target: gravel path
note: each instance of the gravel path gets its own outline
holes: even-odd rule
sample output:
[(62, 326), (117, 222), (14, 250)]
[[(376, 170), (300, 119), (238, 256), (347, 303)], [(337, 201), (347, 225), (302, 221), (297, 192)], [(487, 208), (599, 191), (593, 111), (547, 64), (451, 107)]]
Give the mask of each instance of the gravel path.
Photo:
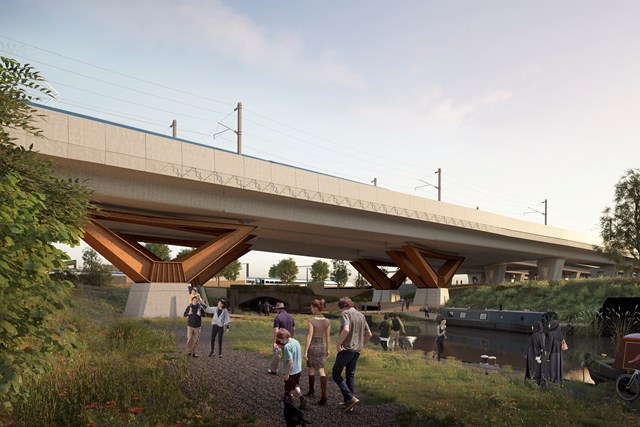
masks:
[[(190, 380), (183, 388), (186, 395), (191, 396), (204, 387), (213, 403), (204, 410), (217, 419), (239, 419), (244, 415), (252, 419), (257, 419), (256, 424), (260, 426), (284, 426), (283, 406), (281, 401), (284, 391), (282, 375), (271, 375), (267, 373), (270, 359), (257, 353), (232, 349), (233, 333), (224, 336), (223, 349), (223, 358), (207, 357), (210, 347), (211, 326), (208, 322), (201, 330), (199, 357), (189, 359), (190, 367), (198, 374), (189, 376)], [(319, 376), (316, 380), (316, 397), (309, 400), (307, 407), (304, 411), (305, 418), (315, 426), (377, 426), (384, 427), (397, 426), (396, 415), (401, 407), (395, 403), (377, 404), (368, 404), (366, 396), (361, 393), (356, 393), (361, 401), (351, 413), (343, 413), (338, 403), (343, 399), (337, 386), (330, 377), (330, 366), (328, 366), (328, 401), (326, 406), (318, 406), (316, 403), (320, 396)], [(177, 330), (179, 348), (184, 352), (186, 340), (186, 327), (182, 327)], [(308, 389), (307, 369), (303, 367), (301, 379), (301, 388), (305, 394)]]

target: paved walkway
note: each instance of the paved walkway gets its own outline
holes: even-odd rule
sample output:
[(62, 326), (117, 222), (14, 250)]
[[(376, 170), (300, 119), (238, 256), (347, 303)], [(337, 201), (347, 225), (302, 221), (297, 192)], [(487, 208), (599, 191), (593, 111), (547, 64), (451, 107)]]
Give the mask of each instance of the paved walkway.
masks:
[[(209, 322), (202, 328), (198, 358), (189, 358), (189, 366), (192, 372), (183, 388), (186, 395), (191, 397), (204, 390), (210, 403), (205, 409), (208, 414), (219, 420), (238, 420), (244, 416), (247, 421), (255, 420), (255, 424), (261, 426), (284, 426), (283, 407), (281, 400), (284, 392), (283, 379), (281, 375), (269, 375), (267, 371), (270, 359), (257, 353), (232, 349), (232, 340), (241, 338), (234, 334), (233, 330), (224, 336), (223, 349), (223, 358), (207, 357), (210, 347), (211, 326)], [(397, 425), (396, 415), (402, 408), (395, 403), (377, 404), (368, 404), (366, 396), (361, 393), (356, 393), (362, 402), (350, 413), (344, 414), (338, 404), (342, 397), (338, 388), (331, 378), (331, 366), (328, 366), (328, 404), (320, 407), (316, 403), (320, 396), (319, 376), (316, 380), (316, 397), (311, 399), (305, 412), (305, 418), (315, 426), (373, 426), (388, 427)], [(177, 330), (180, 349), (185, 353), (186, 326)], [(302, 368), (301, 387), (304, 394), (308, 389), (308, 379), (306, 368)]]

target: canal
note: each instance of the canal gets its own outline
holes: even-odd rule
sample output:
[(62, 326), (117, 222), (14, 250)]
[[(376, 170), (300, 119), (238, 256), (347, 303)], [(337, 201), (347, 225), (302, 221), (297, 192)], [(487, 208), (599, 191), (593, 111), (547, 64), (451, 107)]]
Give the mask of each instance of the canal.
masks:
[[(445, 345), (445, 357), (452, 357), (463, 362), (474, 363), (479, 363), (483, 355), (496, 357), (496, 364), (500, 366), (509, 366), (514, 370), (524, 372), (529, 338), (529, 334), (516, 333), (470, 328), (448, 327)], [(605, 354), (614, 355), (616, 350), (610, 338), (579, 336), (564, 336), (570, 349), (563, 353), (564, 370), (566, 379), (580, 381), (591, 382), (588, 371), (584, 368), (584, 379), (582, 363), (585, 353)], [(409, 320), (404, 322), (407, 335), (416, 337), (414, 344), (414, 351), (419, 351), (424, 353), (426, 357), (431, 357), (436, 333), (436, 321)], [(378, 336), (378, 324), (373, 327), (375, 343), (379, 343)]]

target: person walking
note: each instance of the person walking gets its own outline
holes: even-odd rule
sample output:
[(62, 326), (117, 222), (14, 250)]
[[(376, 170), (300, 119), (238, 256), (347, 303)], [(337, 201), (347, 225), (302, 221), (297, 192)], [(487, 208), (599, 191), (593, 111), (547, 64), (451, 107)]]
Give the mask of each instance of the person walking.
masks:
[(541, 322), (537, 321), (532, 324), (532, 334), (529, 339), (526, 362), (525, 379), (534, 379), (539, 386), (543, 378), (543, 360), (545, 360), (545, 347), (546, 341), (543, 326)]
[(206, 313), (213, 314), (211, 336), (211, 350), (207, 357), (212, 357), (216, 355), (215, 348), (215, 344), (216, 336), (218, 339), (218, 352), (219, 358), (222, 358), (222, 343), (225, 327), (229, 332), (231, 319), (228, 311), (226, 307), (226, 300), (221, 299), (218, 303), (216, 307), (209, 307), (205, 309)]
[(313, 316), (308, 323), (308, 331), (306, 340), (305, 359), (307, 361), (309, 386), (307, 397), (313, 397), (315, 394), (315, 371), (317, 368), (320, 376), (321, 397), (318, 404), (325, 405), (327, 398), (327, 380), (325, 370), (326, 359), (329, 355), (330, 341), (330, 320), (325, 318), (322, 312), (324, 311), (324, 305), (321, 300), (315, 299), (310, 306)]
[(381, 347), (382, 347), (384, 351), (388, 351), (389, 332), (390, 326), (388, 320), (388, 315), (384, 313), (383, 320), (379, 326), (380, 335), (379, 336)]
[(273, 355), (268, 372), (270, 374), (276, 375), (278, 370), (280, 359), (282, 353), (281, 346), (277, 340), (277, 334), (280, 329), (286, 329), (292, 338), (295, 333), (295, 323), (293, 318), (285, 309), (284, 303), (278, 302), (275, 307), (277, 312), (277, 314), (274, 320), (273, 345)]
[(206, 306), (199, 302), (199, 297), (194, 295), (191, 299), (191, 303), (186, 307), (183, 316), (188, 318), (187, 325), (187, 356), (194, 357), (198, 357), (197, 352), (201, 328), (202, 319), (205, 315)]
[(444, 342), (446, 338), (446, 319), (443, 319), (437, 327), (437, 334), (435, 339), (437, 359), (439, 361), (444, 355)]
[(303, 410), (306, 406), (306, 400), (302, 394), (299, 384), (302, 369), (301, 352), (302, 354), (300, 343), (290, 335), (289, 331), (283, 328), (278, 331), (276, 335), (276, 342), (283, 347), (284, 391), (284, 397), (292, 400), (294, 389), (297, 394), (300, 401), (299, 408)]
[(264, 315), (268, 317), (270, 312), (271, 307), (269, 301), (267, 300), (265, 300), (262, 309), (263, 309)]
[[(341, 331), (336, 344), (337, 353), (332, 372), (333, 379), (339, 387), (344, 399), (344, 412), (352, 411), (359, 401), (355, 394), (355, 374), (357, 362), (362, 351), (372, 335), (369, 327), (363, 314), (356, 310), (352, 301), (349, 297), (342, 297), (338, 303), (338, 307), (343, 310), (341, 317)], [(342, 370), (345, 370), (345, 378), (342, 377)]]
[(400, 318), (395, 313), (391, 313), (391, 327), (392, 331), (390, 335), (389, 341), (389, 345), (392, 351), (399, 347), (400, 339), (400, 335), (404, 333), (404, 326)]
[(563, 358), (562, 353), (564, 348), (563, 346), (564, 338), (558, 320), (554, 319), (549, 323), (549, 332), (546, 337), (545, 350), (547, 366), (546, 372), (548, 375), (548, 380), (552, 382), (560, 383), (562, 388), (563, 382)]

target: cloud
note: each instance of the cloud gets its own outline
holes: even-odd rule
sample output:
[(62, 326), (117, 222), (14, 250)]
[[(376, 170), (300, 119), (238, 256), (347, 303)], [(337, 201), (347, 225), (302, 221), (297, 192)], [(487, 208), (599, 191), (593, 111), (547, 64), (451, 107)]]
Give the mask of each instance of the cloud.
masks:
[(391, 128), (428, 128), (440, 130), (450, 130), (460, 127), (473, 118), (477, 117), (488, 111), (498, 107), (512, 97), (512, 93), (502, 90), (496, 90), (482, 95), (460, 100), (444, 95), (442, 89), (438, 86), (432, 86), (422, 89), (415, 87), (401, 94), (396, 93), (389, 97), (361, 99), (353, 104), (352, 113), (364, 121), (371, 123), (385, 124)]
[(437, 105), (431, 108), (428, 114), (431, 120), (448, 127), (456, 127), (460, 126), (468, 119), (496, 106), (512, 97), (510, 92), (500, 90), (488, 94), (478, 98), (473, 98), (459, 102), (455, 102), (451, 97), (443, 100)]
[(156, 47), (169, 45), (187, 50), (197, 50), (201, 55), (218, 54), (232, 59), (250, 67), (281, 74), (306, 81), (320, 82), (358, 91), (366, 90), (365, 80), (357, 72), (330, 52), (321, 52), (311, 57), (300, 36), (285, 29), (272, 30), (261, 26), (250, 17), (241, 13), (217, 0), (193, 0), (186, 2), (167, 0), (156, 0), (152, 2), (144, 0), (112, 0), (106, 7), (104, 2), (68, 0), (67, 5), (82, 9), (104, 24), (115, 35), (125, 36), (132, 43), (141, 43)]

